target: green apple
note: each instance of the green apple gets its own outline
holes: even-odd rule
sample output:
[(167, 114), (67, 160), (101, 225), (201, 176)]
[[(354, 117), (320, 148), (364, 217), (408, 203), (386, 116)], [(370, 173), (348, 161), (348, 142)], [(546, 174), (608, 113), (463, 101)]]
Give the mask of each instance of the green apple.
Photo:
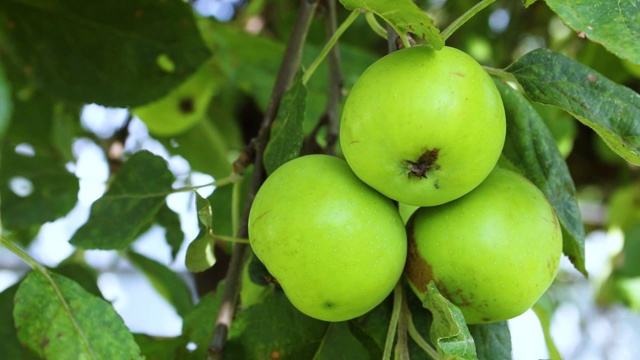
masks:
[(497, 167), (480, 186), (461, 198), (438, 207), (423, 207), (412, 216), (407, 226), (409, 244), (407, 265), (405, 271), (409, 283), (418, 297), (424, 297), (429, 283), (433, 281), (443, 296), (460, 308), (467, 322), (471, 324), (492, 322), (506, 320), (521, 314), (534, 305), (551, 284), (557, 272), (562, 251), (562, 235), (560, 226), (554, 211), (544, 195), (539, 189), (520, 174)]
[(192, 127), (199, 121), (203, 119), (210, 101), (220, 84), (221, 77), (214, 64), (208, 61), (183, 83), (164, 97), (152, 103), (133, 109), (132, 112), (142, 120), (152, 134), (167, 137), (177, 135), (185, 132)]
[(360, 77), (347, 97), (343, 111), (340, 129), (340, 144), (347, 162), (359, 178), (389, 198), (411, 205), (430, 206), (442, 204), (462, 196), (480, 184), (496, 165), (504, 144), (506, 129), (505, 115), (502, 100), (492, 79), (476, 61), (464, 52), (448, 47), (438, 51), (426, 46), (416, 46), (391, 53), (372, 64)]
[(405, 264), (407, 247), (405, 227), (397, 210), (392, 202), (359, 180), (344, 161), (328, 155), (309, 155), (287, 162), (270, 175), (257, 193), (250, 212), (249, 223), (249, 240), (254, 253), (264, 264), (270, 273), (278, 282), (293, 305), (308, 316), (327, 321), (344, 321), (365, 314), (383, 301), (390, 293), (401, 276)]

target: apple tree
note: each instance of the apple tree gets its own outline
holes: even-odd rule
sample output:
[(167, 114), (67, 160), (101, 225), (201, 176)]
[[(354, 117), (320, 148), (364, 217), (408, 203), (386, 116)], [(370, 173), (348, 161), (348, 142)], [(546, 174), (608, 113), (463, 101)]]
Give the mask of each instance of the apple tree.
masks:
[[(604, 309), (622, 305), (629, 312), (640, 311), (639, 268), (635, 261), (640, 249), (640, 1), (482, 0), (478, 1), (376, 0), (133, 0), (129, 1), (1, 0), (0, 7), (0, 229), (1, 256), (29, 267), (12, 282), (0, 286), (0, 350), (6, 359), (206, 359), (512, 359), (510, 320), (531, 308), (538, 317), (549, 358), (570, 357), (556, 342), (551, 327), (574, 284), (587, 284), (594, 306)], [(142, 275), (182, 321), (179, 335), (169, 337), (132, 330), (98, 281), (101, 271), (89, 255), (107, 252)], [(610, 252), (594, 274), (586, 257), (590, 233), (607, 233)], [(49, 264), (34, 255), (34, 244), (59, 246), (61, 240), (68, 251), (63, 258)], [(144, 237), (157, 239), (167, 249), (164, 262), (139, 247)], [(105, 174), (90, 196), (88, 181), (101, 168)], [(131, 297), (144, 303), (145, 299), (131, 288)], [(86, 162), (89, 149), (99, 155)], [(67, 232), (51, 224), (67, 223)], [(12, 272), (8, 261), (0, 269)]]

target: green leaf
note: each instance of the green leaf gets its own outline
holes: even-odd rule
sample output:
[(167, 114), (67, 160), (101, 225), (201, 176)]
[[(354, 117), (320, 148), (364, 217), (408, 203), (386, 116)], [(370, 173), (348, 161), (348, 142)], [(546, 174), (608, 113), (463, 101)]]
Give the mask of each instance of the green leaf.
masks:
[(215, 324), (221, 303), (221, 297), (224, 282), (220, 282), (215, 293), (209, 293), (203, 296), (200, 300), (183, 318), (182, 335), (186, 343), (192, 343), (196, 345), (196, 349), (190, 352), (186, 348), (186, 346), (181, 348), (176, 359), (195, 359), (200, 360), (206, 358), (208, 346), (212, 338)]
[(440, 293), (433, 282), (430, 282), (427, 288), (427, 294), (423, 301), (423, 306), (430, 310), (433, 316), (433, 321), (430, 333), (431, 342), (436, 345), (437, 350), (441, 356), (446, 357), (450, 356), (459, 359), (476, 359), (476, 350), (473, 338), (468, 329), (461, 311), (444, 297)]
[(425, 11), (421, 9), (411, 0), (399, 0), (395, 1), (379, 0), (339, 0), (347, 9), (352, 10), (357, 8), (373, 12), (382, 18), (391, 25), (398, 34), (402, 35), (407, 33), (411, 33), (426, 41), (437, 50), (441, 49), (444, 45), (444, 41), (441, 36), (439, 29), (435, 25), (433, 19), (430, 18)]
[(243, 359), (247, 360), (271, 358), (277, 357), (281, 359), (312, 359), (322, 345), (322, 341), (329, 328), (329, 323), (310, 318), (295, 309), (283, 294), (272, 296), (264, 302), (250, 307), (238, 313), (232, 324), (226, 349), (225, 356), (234, 359)]
[[(214, 250), (215, 243), (213, 238), (209, 235), (212, 231), (213, 215), (212, 208), (208, 200), (202, 197), (199, 193), (195, 192), (195, 204), (200, 225), (200, 230), (198, 236), (188, 245), (185, 261), (186, 266), (188, 270), (195, 273), (204, 271), (212, 267), (216, 261)], [(214, 194), (225, 188), (230, 188), (229, 186), (215, 189)]]
[(167, 337), (169, 338), (151, 336), (144, 334), (134, 334), (134, 338), (146, 360), (171, 360), (178, 359), (176, 353), (178, 349), (185, 346), (183, 337)]
[(174, 260), (179, 251), (184, 240), (185, 236), (181, 228), (181, 224), (179, 215), (168, 207), (165, 201), (156, 214), (156, 222), (165, 229), (165, 238), (171, 249), (171, 255)]
[(364, 360), (368, 360), (372, 359), (366, 347), (351, 333), (350, 328), (347, 322), (339, 322), (335, 323), (330, 323), (325, 334), (321, 344), (313, 359), (320, 360), (356, 360), (360, 359)]
[(208, 234), (209, 230), (207, 228), (201, 227), (199, 234), (188, 246), (185, 260), (185, 264), (188, 270), (195, 273), (204, 271), (212, 267), (216, 263), (216, 259), (214, 251), (214, 240)]
[(0, 322), (0, 349), (2, 349), (2, 357), (8, 359), (19, 359), (24, 360), (39, 359), (32, 351), (22, 345), (18, 339), (16, 329), (13, 320), (14, 298), (20, 284), (16, 283), (0, 293), (0, 318), (4, 320)]
[(139, 348), (122, 320), (108, 302), (87, 292), (78, 284), (62, 276), (55, 274), (45, 277), (41, 272), (31, 272), (22, 282), (15, 296), (14, 317), (19, 339), (42, 358), (61, 359), (81, 358), (90, 359), (141, 359)]
[(562, 0), (546, 0), (547, 4), (563, 21), (566, 25), (592, 41), (602, 44), (611, 52), (636, 64), (640, 64), (640, 48), (638, 44), (640, 40), (640, 0), (601, 0), (597, 1), (583, 0), (566, 1)]
[(265, 150), (264, 157), (264, 165), (266, 170), (269, 174), (276, 170), (279, 166), (299, 156), (299, 153), (302, 146), (304, 136), (302, 126), (306, 104), (306, 89), (302, 83), (300, 71), (292, 82), (291, 86), (283, 96), (276, 119), (272, 125), (271, 130), (270, 140)]
[(640, 121), (640, 95), (628, 88), (615, 83), (593, 70), (569, 58), (545, 49), (537, 49), (523, 56), (506, 69), (515, 76), (530, 99), (536, 102), (560, 107), (575, 116), (579, 121), (595, 130), (614, 151), (633, 164), (640, 164)]
[(523, 3), (525, 7), (528, 7), (537, 1), (538, 0), (523, 0)]
[(11, 94), (11, 85), (9, 81), (6, 77), (4, 68), (1, 62), (0, 64), (0, 140), (2, 140), (6, 131), (9, 126), (10, 121), (13, 107), (13, 102)]
[(60, 263), (57, 267), (53, 269), (54, 272), (76, 282), (83, 287), (84, 290), (97, 297), (103, 297), (103, 296), (97, 284), (98, 276), (96, 270), (90, 267), (86, 263), (77, 261), (72, 257)]
[(372, 359), (381, 359), (383, 355), (388, 328), (390, 323), (393, 304), (393, 294), (375, 308), (367, 313), (355, 319), (348, 321), (349, 327), (352, 334), (367, 348)]
[(73, 101), (123, 107), (141, 105), (161, 97), (186, 79), (210, 54), (203, 42), (196, 27), (191, 6), (181, 1), (169, 1), (141, 0), (117, 2), (106, 1), (58, 0), (13, 0), (0, 3), (3, 25), (2, 30), (9, 43), (9, 51), (20, 62), (20, 67), (42, 86), (58, 96)]
[(585, 232), (580, 210), (575, 196), (576, 190), (567, 166), (550, 132), (536, 111), (524, 97), (507, 85), (496, 82), (503, 100), (507, 122), (507, 135), (503, 152), (504, 157), (539, 188), (543, 191), (554, 209), (565, 231), (563, 235), (563, 251), (569, 257), (576, 268), (586, 275), (585, 260)]
[(468, 327), (472, 336), (473, 336), (478, 358), (480, 360), (497, 360), (495, 359), (506, 360), (512, 358), (511, 337), (508, 325), (506, 321), (505, 321), (488, 324), (471, 325)]
[(178, 314), (182, 316), (188, 312), (192, 308), (193, 304), (191, 293), (184, 281), (178, 274), (163, 264), (132, 251), (127, 251), (127, 257), (130, 262), (144, 274), (159, 294), (172, 305)]
[(141, 231), (151, 224), (158, 211), (165, 202), (165, 198), (172, 190), (173, 174), (168, 170), (166, 160), (147, 151), (141, 151), (136, 153), (124, 163), (112, 183), (108, 191), (92, 205), (89, 219), (73, 236), (69, 243), (87, 249), (122, 249), (134, 241)]
[[(66, 169), (63, 163), (46, 154), (37, 153), (33, 156), (19, 154), (13, 149), (5, 147), (0, 170), (0, 195), (2, 199), (0, 206), (0, 212), (2, 216), (2, 223), (5, 228), (13, 230), (25, 229), (35, 226), (39, 226), (46, 222), (54, 220), (67, 214), (76, 205), (79, 186), (78, 179)], [(21, 190), (15, 192), (12, 188), (16, 187)]]

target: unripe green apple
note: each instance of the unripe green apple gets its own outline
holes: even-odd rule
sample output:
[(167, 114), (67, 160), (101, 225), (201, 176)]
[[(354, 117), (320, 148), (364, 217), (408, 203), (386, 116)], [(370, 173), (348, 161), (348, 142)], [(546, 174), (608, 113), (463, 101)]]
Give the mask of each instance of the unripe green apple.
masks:
[(217, 70), (211, 62), (206, 62), (192, 75), (183, 83), (164, 97), (152, 103), (133, 109), (132, 112), (142, 120), (152, 134), (160, 136), (174, 136), (185, 132), (192, 127), (199, 121), (203, 119), (210, 101), (220, 84), (221, 78)]
[(344, 161), (327, 155), (309, 155), (287, 162), (270, 175), (257, 193), (250, 212), (249, 223), (249, 237), (251, 246), (255, 254), (278, 282), (293, 305), (308, 316), (327, 321), (343, 321), (360, 316), (374, 308), (388, 296), (401, 276), (405, 265), (407, 246), (405, 229), (400, 215), (392, 202), (359, 180)]
[(492, 322), (506, 320), (521, 314), (531, 307), (550, 286), (557, 272), (562, 251), (562, 232), (555, 213), (543, 193), (523, 176), (512, 171), (496, 168), (481, 185), (463, 197), (440, 206), (420, 208), (412, 217), (407, 226), (409, 245), (407, 265), (405, 271), (410, 285), (420, 298), (426, 294), (428, 283), (433, 280), (442, 295), (460, 308), (467, 322), (471, 324)]
[(448, 47), (438, 51), (426, 46), (417, 46), (394, 52), (380, 59), (368, 68), (357, 81), (348, 96), (343, 111), (340, 130), (340, 144), (347, 162), (360, 179), (391, 199), (411, 205), (430, 206), (442, 204), (462, 196), (480, 184), (496, 165), (504, 144), (506, 129), (505, 114), (501, 98), (492, 79), (476, 61), (464, 52)]

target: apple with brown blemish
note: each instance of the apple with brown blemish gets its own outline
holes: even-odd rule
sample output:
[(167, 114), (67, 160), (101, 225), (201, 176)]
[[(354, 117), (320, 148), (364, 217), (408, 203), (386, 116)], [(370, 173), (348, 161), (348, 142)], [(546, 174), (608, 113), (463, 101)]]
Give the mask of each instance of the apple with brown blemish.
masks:
[(340, 144), (347, 162), (359, 178), (389, 198), (407, 204), (421, 206), (439, 205), (460, 197), (479, 185), (491, 171), (496, 164), (504, 144), (506, 129), (505, 116), (502, 100), (491, 77), (472, 57), (455, 48), (445, 47), (438, 51), (426, 46), (417, 46), (394, 52), (378, 60), (363, 73), (349, 93), (343, 111), (340, 130)]
[(408, 243), (408, 256), (405, 272), (409, 284), (420, 298), (426, 296), (428, 285), (432, 280), (443, 296), (460, 308), (468, 324), (502, 321), (518, 316), (534, 305), (551, 284), (557, 272), (562, 251), (562, 233), (556, 214), (544, 195), (535, 185), (518, 173), (497, 167), (481, 185), (461, 198), (440, 206), (419, 208), (412, 216), (407, 225)]

